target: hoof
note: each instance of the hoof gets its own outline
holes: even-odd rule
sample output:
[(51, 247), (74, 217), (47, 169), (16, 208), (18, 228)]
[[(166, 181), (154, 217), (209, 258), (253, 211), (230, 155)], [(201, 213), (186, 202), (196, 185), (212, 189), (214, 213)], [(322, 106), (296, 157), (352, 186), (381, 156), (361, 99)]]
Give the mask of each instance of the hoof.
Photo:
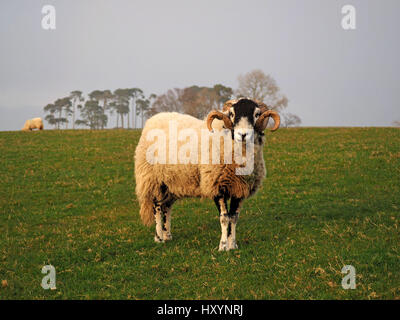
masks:
[(164, 240), (162, 239), (157, 235), (154, 236), (154, 241), (157, 243), (164, 243)]
[(229, 249), (226, 241), (221, 241), (219, 245), (219, 251), (228, 251)]
[(231, 242), (221, 241), (219, 247), (219, 251), (227, 251), (231, 250), (238, 249), (238, 247), (236, 243), (237, 242)]
[(165, 241), (169, 241), (172, 240), (172, 235), (169, 233), (165, 233), (163, 236), (163, 240)]
[(234, 243), (229, 243), (228, 247), (230, 251), (231, 250), (238, 249), (238, 247), (236, 243), (237, 242), (232, 242)]

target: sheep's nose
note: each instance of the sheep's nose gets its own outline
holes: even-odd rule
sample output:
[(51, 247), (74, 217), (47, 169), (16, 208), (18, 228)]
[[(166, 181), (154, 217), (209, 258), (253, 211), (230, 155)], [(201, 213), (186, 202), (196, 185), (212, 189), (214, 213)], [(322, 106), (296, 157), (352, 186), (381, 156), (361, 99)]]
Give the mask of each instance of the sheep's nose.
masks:
[(247, 134), (248, 133), (242, 133), (240, 134), (243, 141), (244, 141)]

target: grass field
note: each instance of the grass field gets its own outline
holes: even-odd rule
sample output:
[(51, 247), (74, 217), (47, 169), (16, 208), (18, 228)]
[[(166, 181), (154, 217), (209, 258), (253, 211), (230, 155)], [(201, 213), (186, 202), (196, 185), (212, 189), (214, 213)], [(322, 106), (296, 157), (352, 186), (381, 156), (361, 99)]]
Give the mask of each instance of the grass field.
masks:
[[(245, 202), (238, 224), (237, 234), (239, 250), (227, 252), (218, 252), (220, 229), (217, 211), (212, 201), (185, 199), (175, 204), (172, 223), (173, 241), (165, 244), (153, 243), (154, 230), (141, 225), (134, 189), (134, 151), (141, 132), (132, 130), (84, 131), (0, 132), (0, 280), (5, 280), (0, 288), (0, 299), (294, 299), (400, 299), (400, 130), (393, 128), (300, 128), (296, 129), (281, 129), (267, 136), (265, 151), (267, 178), (258, 194)], [(341, 285), (343, 275), (340, 271), (344, 265), (353, 265), (356, 269), (357, 289), (345, 291)], [(56, 290), (44, 290), (41, 286), (43, 266), (49, 264), (56, 268)]]

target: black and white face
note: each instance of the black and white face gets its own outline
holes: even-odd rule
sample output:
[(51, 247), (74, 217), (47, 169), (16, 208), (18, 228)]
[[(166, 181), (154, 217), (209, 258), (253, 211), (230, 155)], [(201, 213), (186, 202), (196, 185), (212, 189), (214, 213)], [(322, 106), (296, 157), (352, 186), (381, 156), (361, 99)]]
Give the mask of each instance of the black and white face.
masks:
[(227, 112), (228, 117), (232, 121), (233, 125), (233, 137), (235, 141), (240, 142), (254, 142), (255, 126), (257, 119), (261, 116), (261, 111), (257, 104), (253, 101), (248, 99), (240, 99), (237, 103), (232, 105)]

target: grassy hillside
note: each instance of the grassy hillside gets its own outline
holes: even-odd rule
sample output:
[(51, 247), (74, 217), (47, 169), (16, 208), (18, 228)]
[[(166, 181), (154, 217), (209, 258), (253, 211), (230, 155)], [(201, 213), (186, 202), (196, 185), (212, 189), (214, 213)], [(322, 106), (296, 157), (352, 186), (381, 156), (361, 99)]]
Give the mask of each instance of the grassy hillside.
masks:
[[(304, 128), (299, 129), (282, 129), (273, 134), (268, 134), (265, 155), (268, 176), (258, 194), (245, 202), (237, 228), (239, 251), (218, 252), (220, 229), (217, 211), (212, 201), (189, 199), (178, 202), (174, 208), (172, 224), (173, 241), (165, 244), (153, 243), (154, 229), (140, 225), (138, 205), (134, 192), (134, 152), (140, 131), (84, 131), (0, 132), (0, 280), (6, 280), (0, 288), (0, 299), (115, 299), (283, 299), (400, 299), (400, 130), (392, 128)], [(43, 275), (40, 270), (47, 264), (55, 265), (57, 275), (57, 290), (44, 290), (40, 285)], [(357, 289), (345, 291), (341, 285), (343, 265), (354, 265), (357, 273)]]

